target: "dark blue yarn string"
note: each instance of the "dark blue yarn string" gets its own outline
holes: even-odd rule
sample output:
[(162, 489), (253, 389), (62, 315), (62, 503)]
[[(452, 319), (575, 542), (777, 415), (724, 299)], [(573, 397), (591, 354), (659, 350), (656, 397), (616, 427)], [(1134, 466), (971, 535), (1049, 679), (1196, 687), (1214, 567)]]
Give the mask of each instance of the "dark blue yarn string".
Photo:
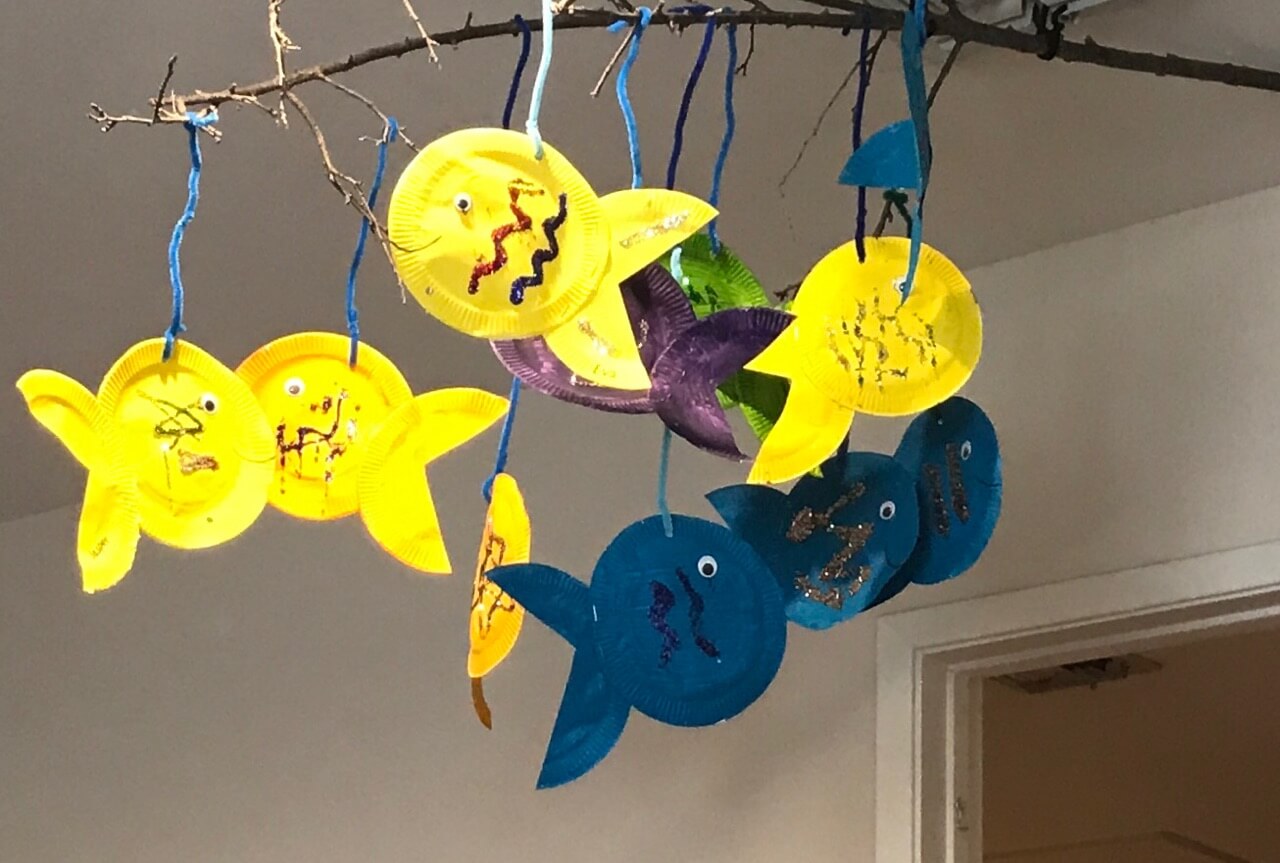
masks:
[[(504, 472), (509, 456), (509, 447), (522, 388), (520, 378), (513, 376), (509, 393), (509, 404), (500, 435), (493, 471), (482, 485), (482, 495), (487, 502), (491, 500), (492, 488), (498, 474)], [(520, 87), (531, 49), (531, 36), (530, 29), (521, 15), (514, 15), (514, 21), (521, 30), (522, 42), (520, 52), (514, 71), (502, 119), (503, 129), (509, 129), (514, 106)]]
[(170, 325), (164, 335), (163, 361), (167, 361), (172, 355), (177, 336), (186, 329), (183, 320), (184, 298), (185, 294), (181, 276), (179, 251), (186, 229), (195, 216), (199, 198), (199, 182), (202, 169), (202, 158), (198, 137), (200, 130), (218, 121), (216, 110), (203, 115), (188, 112), (184, 127), (187, 131), (191, 166), (187, 182), (188, 196), (184, 210), (174, 227), (168, 249), (168, 268), (172, 291), (172, 316)]
[[(853, 110), (852, 129), (852, 150), (857, 151), (863, 144), (863, 121), (865, 102), (870, 82), (871, 72), (869, 61), (870, 28), (864, 28), (861, 35), (859, 61), (859, 82), (856, 100)], [(867, 215), (867, 188), (859, 185), (857, 195), (857, 208), (855, 238), (855, 244), (859, 262), (865, 262), (866, 258), (865, 242)]]
[(510, 128), (511, 120), (523, 75), (531, 50), (531, 31), (525, 19), (517, 13), (512, 19), (521, 32), (521, 48), (509, 90), (502, 118), (502, 126), (505, 130)]
[[(724, 100), (725, 122), (725, 130), (713, 172), (713, 179), (708, 203), (717, 208), (720, 199), (722, 176), (734, 135), (736, 122), (733, 104), (734, 82), (738, 60), (738, 52), (736, 31), (737, 27), (736, 23), (730, 23), (726, 26), (728, 45), (728, 60), (726, 70)], [(717, 226), (718, 217), (709, 223), (708, 232), (713, 253), (718, 255), (721, 247)]]
[[(616, 94), (623, 116), (627, 134), (632, 170), (632, 188), (640, 188), (643, 184), (643, 175), (637, 125), (628, 90), (629, 77), (638, 55), (643, 34), (651, 19), (652, 10), (642, 6), (637, 9), (639, 17), (634, 26), (634, 34), (627, 54), (619, 70), (616, 83)], [(625, 22), (619, 21), (610, 26), (610, 32), (616, 32), (626, 26)]]
[[(357, 360), (360, 335), (358, 310), (355, 303), (357, 279), (357, 274), (363, 258), (368, 235), (371, 227), (369, 220), (366, 216), (362, 221), (348, 275), (346, 289), (346, 313), (348, 329), (350, 336), (349, 365), (355, 367)], [(385, 172), (388, 145), (396, 140), (399, 129), (397, 120), (393, 117), (388, 117), (385, 133), (379, 142), (376, 167), (368, 197), (368, 205), (371, 210), (375, 207)]]
[[(684, 130), (694, 93), (706, 63), (714, 36), (716, 23), (713, 17), (708, 17), (705, 27), (702, 41), (695, 62), (685, 86), (674, 130), (673, 143), (667, 170), (666, 189), (674, 189), (677, 170), (683, 147)], [(711, 13), (711, 6), (689, 6), (670, 11), (679, 11)]]

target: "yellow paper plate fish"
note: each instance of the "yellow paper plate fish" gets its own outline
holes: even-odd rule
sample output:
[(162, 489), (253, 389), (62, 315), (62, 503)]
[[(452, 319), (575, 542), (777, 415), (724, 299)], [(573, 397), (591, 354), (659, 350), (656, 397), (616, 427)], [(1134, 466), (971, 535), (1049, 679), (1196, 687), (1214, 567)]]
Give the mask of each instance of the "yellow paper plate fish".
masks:
[(588, 380), (619, 389), (649, 389), (650, 381), (639, 356), (618, 285), (709, 222), (717, 212), (703, 201), (683, 193), (651, 189), (619, 191), (600, 198), (568, 160), (549, 145), (539, 161), (527, 136), (515, 131), (468, 128), (439, 138), (420, 152), (398, 180), (389, 205), (388, 228), (397, 270), (408, 289), (427, 311), (455, 329), (480, 338), (509, 339), (543, 336), (554, 353), (575, 373)]
[(900, 291), (911, 242), (897, 237), (866, 240), (866, 262), (859, 263), (853, 242), (840, 246), (825, 257), (806, 276), (791, 307), (795, 319), (771, 346), (746, 365), (746, 369), (784, 377), (792, 382), (780, 419), (763, 443), (748, 481), (773, 484), (798, 477), (820, 465), (847, 435), (855, 410), (875, 415), (896, 416), (921, 412), (953, 396), (968, 379), (980, 358), (982, 340), (981, 313), (967, 280), (951, 261), (932, 248), (924, 245), (913, 289), (903, 302)]
[(492, 728), (491, 712), (484, 698), (482, 680), (503, 661), (514, 647), (524, 619), (524, 609), (487, 577), (487, 573), (497, 566), (529, 562), (531, 551), (531, 525), (520, 490), (514, 478), (500, 472), (494, 479), (481, 542), (473, 587), (470, 617), (470, 648), (467, 664), (468, 674), (472, 680), (473, 703), (479, 718), (486, 727)]
[(428, 573), (449, 574), (452, 569), (424, 468), (432, 461), (475, 437), (504, 415), (509, 404), (505, 398), (474, 388), (449, 388), (418, 395), (393, 410), (370, 437), (360, 467), (356, 485), (362, 522), (375, 541), (394, 557), (412, 568)]
[(350, 338), (332, 333), (308, 332), (281, 337), (252, 353), (237, 369), (256, 397), (275, 433), (276, 480), (270, 489), (270, 503), (286, 513), (303, 519), (328, 520), (348, 516), (358, 510), (357, 476), (370, 436), (392, 411), (412, 398), (412, 392), (402, 373), (387, 357), (365, 343), (358, 344), (356, 365), (349, 365)]
[(232, 371), (192, 343), (179, 341), (170, 360), (162, 360), (163, 339), (152, 339), (132, 346), (105, 375), (96, 397), (73, 379), (52, 370), (34, 370), (23, 375), (17, 385), (35, 419), (56, 435), (90, 472), (79, 528), (78, 553), (86, 593), (112, 587), (132, 566), (139, 530), (171, 546), (188, 549), (209, 547), (230, 540), (248, 528), (266, 505), (274, 451), (267, 421), (249, 389)]

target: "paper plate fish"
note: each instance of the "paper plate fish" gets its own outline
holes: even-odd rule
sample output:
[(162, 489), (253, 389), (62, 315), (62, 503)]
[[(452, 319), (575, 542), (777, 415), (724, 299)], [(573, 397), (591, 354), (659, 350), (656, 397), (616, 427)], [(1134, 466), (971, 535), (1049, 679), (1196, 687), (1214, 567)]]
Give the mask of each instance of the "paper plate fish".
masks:
[[(717, 252), (706, 234), (697, 233), (680, 245), (681, 287), (690, 300), (696, 316), (700, 319), (725, 310), (739, 308), (770, 308), (771, 304), (760, 281), (731, 250), (722, 244)], [(717, 392), (721, 405), (727, 409), (739, 407), (755, 435), (762, 440), (775, 424), (785, 402), (788, 387), (785, 380), (751, 371), (740, 370), (719, 385)]]
[(768, 564), (785, 593), (787, 618), (810, 629), (826, 629), (870, 607), (886, 583), (913, 552), (919, 528), (915, 488), (910, 473), (890, 457), (870, 452), (852, 452), (834, 457), (821, 465), (821, 476), (808, 475), (799, 480), (789, 494), (768, 487), (748, 484), (724, 487), (707, 494), (707, 498), (735, 534), (752, 546)]
[(981, 311), (963, 274), (944, 255), (925, 245), (913, 292), (904, 301), (899, 292), (910, 244), (903, 238), (866, 239), (866, 262), (859, 263), (853, 242), (842, 245), (823, 258), (804, 279), (790, 310), (796, 317), (784, 333), (745, 367), (789, 379), (790, 389), (782, 415), (762, 445), (748, 481), (774, 483), (798, 477), (822, 463), (846, 437), (855, 410), (886, 416), (909, 415), (929, 408), (952, 396), (969, 378), (982, 352)]
[(919, 536), (914, 551), (877, 597), (877, 604), (893, 597), (911, 583), (934, 584), (957, 577), (973, 566), (985, 549), (999, 517), (1002, 499), (1002, 475), (1000, 451), (994, 426), (979, 406), (957, 395), (916, 418), (907, 429), (894, 457), (914, 476), (920, 520)]
[(492, 580), (575, 647), (574, 659), (538, 781), (538, 788), (555, 787), (581, 777), (602, 760), (621, 736), (631, 708), (664, 723), (681, 726), (707, 726), (741, 713), (765, 691), (779, 668), (785, 648), (786, 628), (782, 597), (764, 561), (748, 545), (721, 526), (698, 518), (674, 515), (672, 537), (665, 534), (661, 517), (653, 516), (628, 526), (609, 544), (597, 564), (589, 586), (550, 566), (531, 564), (499, 567), (489, 574)]
[(367, 440), (356, 483), (361, 519), (372, 538), (393, 557), (412, 568), (432, 574), (450, 574), (452, 570), (425, 469), (432, 461), (469, 441), (507, 413), (508, 399), (474, 388), (448, 388), (421, 394), (393, 409)]
[(305, 332), (282, 337), (263, 346), (244, 360), (236, 371), (253, 392), (274, 430), (276, 469), (269, 500), (277, 508), (298, 518), (326, 521), (350, 515), (358, 510), (357, 478), (367, 442), (376, 428), (395, 408), (409, 401), (413, 395), (402, 373), (387, 357), (363, 342), (359, 344), (355, 366), (349, 364), (350, 338), (333, 333)]
[(636, 346), (617, 285), (710, 221), (717, 213), (709, 204), (681, 192), (651, 189), (626, 190), (599, 197), (565, 157), (548, 145), (539, 160), (527, 135), (508, 130), (464, 129), (435, 140), (415, 157), (398, 181), (389, 205), (388, 230), (397, 271), (411, 294), (430, 314), (463, 333), (492, 340), (543, 336), (553, 353), (578, 376), (617, 389), (647, 390), (651, 385)]
[(108, 371), (95, 396), (78, 382), (54, 370), (32, 370), (16, 383), (35, 419), (56, 435), (89, 472), (77, 546), (85, 591), (90, 593), (114, 586), (131, 568), (140, 531), (165, 544), (186, 549), (204, 548), (226, 542), (250, 527), (265, 506), (275, 453), (267, 421), (248, 387), (228, 368), (189, 341), (178, 341), (168, 362), (162, 359), (164, 339), (151, 339), (132, 346)]
[(472, 681), (473, 704), (482, 723), (487, 727), (492, 728), (491, 712), (484, 697), (482, 680), (506, 658), (514, 647), (523, 623), (524, 609), (488, 578), (489, 572), (498, 566), (528, 563), (531, 551), (531, 525), (520, 490), (514, 478), (504, 472), (494, 476), (473, 586), (470, 616), (470, 648), (467, 663), (468, 674)]
[(505, 367), (530, 387), (562, 400), (614, 413), (656, 413), (668, 427), (699, 448), (740, 462), (746, 458), (738, 449), (725, 413), (716, 396), (716, 387), (769, 345), (787, 326), (791, 316), (772, 308), (727, 309), (697, 321), (688, 299), (670, 274), (659, 265), (650, 265), (622, 283), (621, 292), (641, 358), (653, 384), (647, 391), (624, 390), (598, 386), (577, 376), (541, 338), (493, 342), (494, 350)]

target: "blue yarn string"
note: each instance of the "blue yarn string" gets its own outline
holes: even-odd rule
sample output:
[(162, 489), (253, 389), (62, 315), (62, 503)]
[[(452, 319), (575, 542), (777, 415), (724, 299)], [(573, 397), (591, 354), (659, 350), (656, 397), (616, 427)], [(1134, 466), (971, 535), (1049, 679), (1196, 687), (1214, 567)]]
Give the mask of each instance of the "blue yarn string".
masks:
[[(709, 202), (714, 207), (718, 207), (720, 199), (722, 176), (734, 135), (736, 123), (733, 102), (734, 82), (738, 60), (736, 23), (729, 23), (727, 27), (728, 59), (726, 70), (724, 99), (725, 129), (713, 173), (713, 178)], [(713, 253), (718, 255), (721, 247), (717, 226), (718, 217), (709, 223), (708, 232)]]
[(681, 260), (682, 260), (682, 246), (676, 246), (672, 251), (670, 258), (670, 272), (672, 276), (678, 284), (684, 284), (684, 279)]
[(494, 469), (482, 486), (482, 493), (486, 502), (491, 500), (492, 488), (497, 476), (505, 470), (509, 453), (509, 446), (522, 387), (518, 377), (513, 377), (509, 393), (509, 407), (501, 431)]
[(673, 528), (671, 515), (667, 500), (667, 483), (672, 437), (672, 430), (668, 427), (664, 427), (661, 446), (657, 490), (657, 507), (661, 516), (665, 535), (669, 538), (673, 536)]
[[(510, 442), (522, 388), (520, 378), (513, 376), (509, 394), (509, 406), (502, 427), (493, 471), (482, 485), (482, 494), (486, 501), (491, 500), (492, 488), (498, 474), (504, 472), (508, 458)], [(510, 122), (514, 104), (518, 94), (531, 49), (531, 33), (527, 23), (521, 15), (515, 15), (514, 20), (521, 31), (522, 39), (521, 48), (512, 79), (503, 116), (503, 128), (510, 128)]]
[[(870, 82), (871, 71), (869, 62), (870, 28), (864, 28), (861, 35), (859, 61), (859, 82), (855, 104), (853, 109), (852, 132), (852, 150), (857, 151), (863, 144), (863, 122), (865, 102)], [(867, 216), (867, 190), (865, 186), (858, 186), (855, 244), (859, 262), (864, 263), (866, 259), (865, 241)]]
[[(634, 26), (634, 34), (627, 54), (619, 70), (616, 83), (616, 94), (623, 116), (627, 134), (632, 170), (632, 189), (639, 188), (643, 185), (643, 175), (641, 161), (640, 146), (636, 119), (629, 95), (628, 88), (630, 74), (638, 55), (643, 34), (651, 19), (652, 10), (644, 6), (637, 8), (638, 18)], [(626, 26), (622, 20), (610, 26), (610, 32), (616, 32)]]
[(521, 47), (506, 101), (502, 119), (502, 126), (505, 130), (510, 128), (511, 120), (523, 75), (531, 50), (531, 31), (523, 16), (516, 14), (512, 19), (521, 32)]
[(183, 320), (183, 313), (185, 293), (181, 277), (179, 251), (186, 229), (195, 216), (199, 198), (199, 182), (202, 169), (202, 157), (198, 137), (200, 130), (218, 121), (216, 110), (201, 116), (189, 111), (184, 126), (187, 132), (191, 165), (188, 178), (188, 198), (184, 209), (174, 227), (168, 249), (168, 268), (172, 291), (172, 316), (170, 325), (164, 335), (165, 342), (162, 355), (164, 361), (170, 360), (177, 336), (186, 329)]
[(552, 59), (554, 46), (554, 10), (552, 0), (542, 0), (542, 52), (531, 95), (529, 114), (526, 123), (526, 130), (534, 146), (535, 157), (541, 161), (543, 154), (543, 144), (538, 123), (547, 79)]
[[(364, 255), (368, 235), (371, 227), (369, 220), (366, 216), (362, 220), (348, 275), (346, 287), (346, 313), (348, 330), (350, 335), (349, 364), (352, 368), (356, 365), (360, 338), (359, 317), (355, 302), (358, 271)], [(371, 211), (376, 205), (386, 168), (388, 145), (396, 140), (399, 132), (398, 121), (393, 117), (388, 117), (385, 133), (378, 144), (377, 162), (368, 197), (368, 205)]]
[[(695, 62), (685, 86), (674, 131), (673, 144), (667, 170), (666, 188), (673, 189), (675, 185), (677, 168), (683, 149), (684, 129), (691, 106), (691, 101), (707, 60), (716, 28), (716, 23), (713, 17), (709, 17), (705, 25), (703, 37)], [(680, 11), (708, 13), (712, 11), (708, 6), (681, 7)]]

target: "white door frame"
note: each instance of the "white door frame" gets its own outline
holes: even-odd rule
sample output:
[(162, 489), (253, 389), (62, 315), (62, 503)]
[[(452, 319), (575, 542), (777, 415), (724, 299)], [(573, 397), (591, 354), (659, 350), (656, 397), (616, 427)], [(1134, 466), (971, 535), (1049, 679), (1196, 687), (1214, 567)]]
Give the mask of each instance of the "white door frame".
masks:
[(882, 616), (877, 622), (876, 801), (876, 863), (981, 863), (980, 686), (983, 677), (1196, 639), (1210, 634), (1280, 625), (1280, 541)]

